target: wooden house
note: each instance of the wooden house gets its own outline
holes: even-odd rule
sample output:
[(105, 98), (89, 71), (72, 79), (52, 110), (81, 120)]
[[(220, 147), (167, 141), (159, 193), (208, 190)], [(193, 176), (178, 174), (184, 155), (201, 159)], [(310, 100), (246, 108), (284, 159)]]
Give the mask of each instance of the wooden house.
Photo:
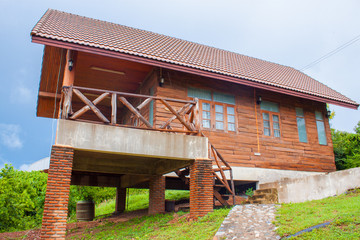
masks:
[(51, 155), (42, 231), (42, 238), (64, 237), (68, 198), (70, 185), (110, 186), (118, 188), (116, 211), (124, 211), (126, 187), (144, 187), (150, 189), (149, 213), (164, 212), (164, 189), (190, 189), (190, 213), (192, 217), (201, 216), (212, 210), (214, 199), (225, 205), (234, 203), (235, 195), (240, 194), (249, 187), (256, 188), (257, 184), (276, 181), (282, 178), (300, 177), (324, 172), (335, 171), (334, 157), (326, 103), (357, 109), (357, 103), (297, 70), (293, 68), (219, 49), (151, 32), (53, 10), (48, 10), (31, 31), (32, 42), (44, 45), (43, 59), (38, 97), (37, 116), (58, 119), (56, 140)]

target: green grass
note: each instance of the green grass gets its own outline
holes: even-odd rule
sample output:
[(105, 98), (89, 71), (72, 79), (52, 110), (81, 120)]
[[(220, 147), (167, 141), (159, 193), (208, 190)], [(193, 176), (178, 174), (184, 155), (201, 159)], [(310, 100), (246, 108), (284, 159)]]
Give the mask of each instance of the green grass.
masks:
[[(148, 208), (149, 193), (149, 189), (130, 189), (130, 192), (127, 205), (127, 212), (142, 209)], [(96, 205), (95, 212), (95, 216), (107, 215), (115, 211), (115, 199), (110, 199), (112, 200), (108, 200)], [(168, 200), (177, 200), (189, 198), (189, 191), (177, 190), (166, 190), (165, 194), (165, 198)]]
[(107, 223), (102, 226), (94, 228), (88, 230), (80, 236), (73, 237), (73, 239), (180, 239), (195, 239), (193, 240), (202, 239), (212, 239), (217, 230), (220, 226), (223, 220), (227, 215), (231, 208), (223, 208), (215, 210), (204, 217), (200, 218), (196, 221), (188, 221), (185, 217), (181, 218), (181, 216), (185, 214), (184, 212), (161, 214), (150, 216), (145, 216), (140, 218), (136, 218), (129, 221), (115, 224), (113, 223)]
[(281, 237), (291, 235), (306, 228), (329, 221), (333, 221), (329, 226), (315, 230), (309, 233), (305, 233), (293, 239), (360, 239), (360, 192), (345, 194), (320, 200), (310, 201), (302, 203), (287, 204), (283, 204), (281, 208), (277, 211), (276, 224), (278, 227), (277, 232)]

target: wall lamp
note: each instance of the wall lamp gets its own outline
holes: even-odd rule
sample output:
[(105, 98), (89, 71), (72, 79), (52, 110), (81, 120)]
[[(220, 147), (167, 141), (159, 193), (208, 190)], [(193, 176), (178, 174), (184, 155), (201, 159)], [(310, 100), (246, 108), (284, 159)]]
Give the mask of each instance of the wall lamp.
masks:
[(68, 67), (69, 71), (72, 71), (73, 67), (73, 61), (71, 58), (68, 62)]
[(161, 77), (159, 82), (159, 86), (162, 87), (164, 83), (164, 81), (165, 81), (163, 77)]
[(262, 101), (262, 97), (260, 96), (259, 95), (256, 102), (259, 106), (260, 105)]
[(325, 115), (327, 119), (328, 118), (331, 116), (331, 111), (329, 110), (328, 109)]

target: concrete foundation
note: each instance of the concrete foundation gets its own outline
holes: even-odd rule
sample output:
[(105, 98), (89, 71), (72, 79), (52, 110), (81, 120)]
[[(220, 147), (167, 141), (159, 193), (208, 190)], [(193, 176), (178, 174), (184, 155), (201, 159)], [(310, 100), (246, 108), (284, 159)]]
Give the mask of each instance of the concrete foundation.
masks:
[(295, 179), (288, 179), (278, 182), (262, 184), (261, 183), (260, 188), (277, 188), (278, 190), (279, 203), (301, 202), (320, 199), (344, 193), (347, 189), (353, 188), (360, 187), (360, 167), (351, 169), (324, 174)]
[[(261, 168), (239, 167), (232, 167), (233, 171), (233, 179), (236, 180), (247, 181), (251, 181), (258, 182), (258, 184), (268, 183), (282, 180), (283, 179), (291, 179), (317, 175), (324, 174), (326, 173), (321, 172), (298, 171), (288, 170), (283, 170), (273, 169)], [(227, 172), (224, 173), (227, 174), (227, 178), (229, 179), (229, 176)], [(217, 167), (216, 165), (212, 167)]]

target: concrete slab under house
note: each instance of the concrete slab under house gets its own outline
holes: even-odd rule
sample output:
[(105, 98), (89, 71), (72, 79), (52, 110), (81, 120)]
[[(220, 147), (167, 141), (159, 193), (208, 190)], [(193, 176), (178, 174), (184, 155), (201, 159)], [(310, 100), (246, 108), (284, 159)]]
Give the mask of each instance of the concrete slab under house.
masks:
[(117, 187), (117, 212), (124, 211), (126, 188), (150, 188), (149, 214), (164, 212), (165, 189), (190, 189), (190, 215), (195, 218), (211, 212), (214, 204), (233, 205), (248, 188), (279, 180), (335, 171), (334, 156), (326, 103), (357, 109), (358, 103), (293, 68), (203, 45), (155, 33), (49, 9), (31, 31), (32, 42), (44, 45), (44, 49), (36, 116), (58, 119), (57, 134), (51, 153), (47, 189), (41, 234), (42, 238), (65, 238), (67, 209), (70, 185)]

